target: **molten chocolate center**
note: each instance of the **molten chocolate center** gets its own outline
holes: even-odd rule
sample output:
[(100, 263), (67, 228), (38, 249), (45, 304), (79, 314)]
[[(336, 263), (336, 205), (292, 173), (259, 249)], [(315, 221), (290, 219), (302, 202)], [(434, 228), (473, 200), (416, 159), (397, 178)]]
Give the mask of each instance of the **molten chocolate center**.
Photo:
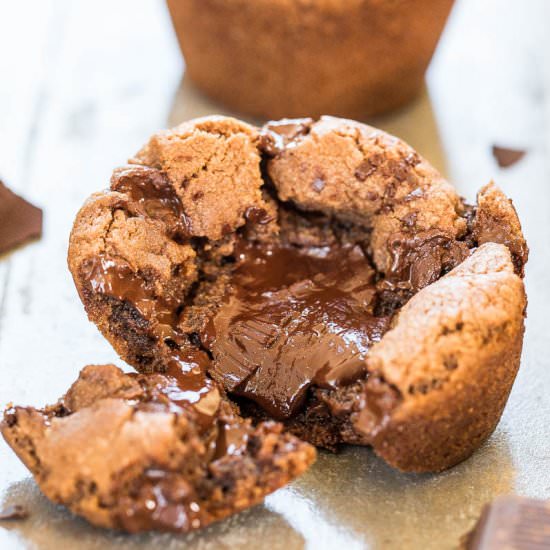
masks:
[(224, 302), (201, 336), (203, 343), (214, 355), (214, 363), (209, 372), (231, 393), (253, 400), (275, 418), (282, 419), (295, 415), (303, 405), (309, 386), (333, 388), (350, 383), (365, 373), (364, 360), (371, 345), (379, 340), (389, 327), (391, 316), (379, 317), (374, 315), (376, 292), (373, 270), (359, 247), (330, 247), (299, 249), (295, 247), (280, 245), (265, 246), (242, 243), (237, 250), (237, 263), (230, 290)]
[[(184, 298), (159, 296), (153, 281), (148, 281), (122, 260), (105, 257), (91, 258), (84, 267), (92, 291), (130, 303), (150, 325), (150, 329), (169, 352), (166, 366), (174, 384), (169, 397), (174, 402), (193, 406), (206, 426), (213, 421), (219, 404), (220, 396), (207, 372), (230, 393), (251, 399), (275, 418), (288, 418), (298, 413), (311, 386), (332, 389), (352, 382), (365, 375), (364, 360), (373, 343), (379, 341), (390, 325), (391, 315), (375, 316), (377, 294), (374, 271), (359, 246), (333, 246), (300, 248), (280, 243), (257, 245), (241, 239), (235, 250), (235, 269), (224, 301), (200, 335), (203, 346), (210, 351), (214, 359), (211, 365), (205, 351), (195, 349), (190, 355), (188, 338), (177, 329), (177, 313)], [(129, 167), (118, 172), (110, 187), (131, 199), (123, 206), (135, 215), (143, 215), (162, 220), (172, 238), (186, 238), (189, 226), (180, 201), (162, 172), (144, 167)], [(251, 208), (246, 211), (246, 219), (253, 224), (266, 224), (272, 219), (264, 209)], [(232, 448), (231, 435), (226, 433), (227, 447)]]

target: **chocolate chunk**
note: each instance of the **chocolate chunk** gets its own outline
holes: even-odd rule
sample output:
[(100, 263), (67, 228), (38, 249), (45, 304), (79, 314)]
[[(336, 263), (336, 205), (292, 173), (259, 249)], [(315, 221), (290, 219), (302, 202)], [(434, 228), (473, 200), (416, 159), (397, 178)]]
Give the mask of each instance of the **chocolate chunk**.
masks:
[(12, 192), (0, 181), (0, 254), (4, 253), (32, 239), (40, 237), (42, 233), (42, 210), (34, 206)]
[(492, 149), (492, 153), (498, 164), (502, 168), (506, 168), (511, 166), (519, 161), (526, 155), (526, 151), (521, 149), (514, 149), (503, 147), (497, 145), (493, 145)]
[(283, 152), (286, 148), (290, 147), (301, 137), (305, 136), (309, 133), (313, 120), (309, 118), (301, 119), (284, 119), (277, 121), (272, 121), (266, 124), (260, 138), (260, 147), (268, 156), (275, 156)]
[(120, 168), (114, 171), (111, 181), (111, 189), (128, 195), (132, 202), (132, 206), (138, 210), (139, 214), (163, 221), (169, 228), (170, 235), (174, 238), (182, 240), (191, 236), (191, 224), (185, 213), (180, 199), (175, 192), (165, 173), (155, 169), (136, 165)]
[(447, 272), (458, 265), (469, 255), (469, 251), (465, 243), (456, 240), (450, 236), (436, 231), (432, 230), (411, 235), (405, 233), (396, 235), (389, 242), (388, 247), (392, 256), (391, 268), (379, 286), (383, 288), (393, 288), (414, 293), (434, 282)]
[(376, 171), (376, 164), (367, 160), (361, 163), (356, 169), (354, 173), (355, 178), (360, 181), (366, 181), (367, 178)]
[(485, 508), (474, 530), (465, 537), (464, 546), (467, 550), (499, 550), (503, 549), (518, 550), (530, 550), (550, 548), (550, 502), (514, 496), (505, 496), (498, 498)]
[(249, 207), (245, 212), (245, 217), (250, 223), (261, 225), (265, 225), (272, 221), (273, 217), (269, 215), (265, 209), (256, 207)]
[(0, 509), (0, 521), (17, 520), (23, 520), (29, 518), (29, 512), (21, 505), (15, 504), (17, 505), (10, 505), (4, 508)]
[(275, 418), (289, 418), (298, 412), (311, 385), (333, 389), (342, 384), (349, 384), (364, 374), (364, 360), (370, 346), (381, 338), (389, 327), (391, 316), (376, 317), (373, 312), (376, 295), (373, 271), (359, 247), (328, 247), (300, 250), (294, 247), (245, 245), (241, 248), (230, 295), (202, 335), (203, 342), (208, 345), (215, 359), (211, 374), (233, 394), (253, 400)]

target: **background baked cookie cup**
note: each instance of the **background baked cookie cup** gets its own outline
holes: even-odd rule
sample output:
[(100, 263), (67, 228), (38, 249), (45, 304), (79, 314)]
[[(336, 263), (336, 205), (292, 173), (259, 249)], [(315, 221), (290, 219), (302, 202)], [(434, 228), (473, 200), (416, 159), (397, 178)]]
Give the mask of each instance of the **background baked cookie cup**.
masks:
[(354, 118), (364, 118), (396, 108), (412, 100), (422, 87), (423, 78), (453, 4), (452, 0), (167, 0), (174, 26), (185, 60), (187, 73), (198, 87), (213, 98), (242, 113), (261, 118), (275, 118), (332, 114)]

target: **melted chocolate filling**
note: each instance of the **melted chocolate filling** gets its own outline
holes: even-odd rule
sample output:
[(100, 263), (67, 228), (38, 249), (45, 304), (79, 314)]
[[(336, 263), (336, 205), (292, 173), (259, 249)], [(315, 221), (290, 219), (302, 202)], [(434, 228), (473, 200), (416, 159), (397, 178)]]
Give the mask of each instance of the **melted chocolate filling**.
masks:
[[(216, 417), (220, 396), (207, 372), (229, 392), (254, 402), (276, 419), (288, 419), (298, 414), (303, 407), (310, 387), (333, 390), (366, 377), (365, 358), (370, 348), (389, 328), (395, 311), (415, 292), (434, 281), (468, 255), (467, 245), (435, 232), (420, 235), (400, 234), (389, 244), (395, 263), (381, 282), (360, 245), (339, 244), (333, 239), (325, 246), (314, 246), (310, 243), (297, 246), (284, 242), (263, 244), (240, 240), (235, 248), (233, 274), (222, 303), (200, 334), (200, 344), (213, 359), (195, 346), (194, 351), (187, 335), (177, 329), (178, 313), (186, 297), (169, 298), (158, 296), (152, 284), (120, 259), (93, 258), (84, 267), (84, 275), (95, 294), (106, 295), (131, 304), (145, 318), (158, 341), (166, 343), (168, 374), (175, 380), (170, 399), (192, 406), (201, 416), (203, 425), (210, 425)], [(170, 185), (165, 174), (150, 168), (136, 166), (123, 169), (115, 173), (111, 187), (130, 199), (123, 207), (132, 215), (145, 215), (165, 222), (168, 234), (175, 239), (189, 239), (189, 224), (180, 200)], [(307, 132), (307, 125), (280, 125), (269, 130), (272, 139), (282, 140), (281, 145)], [(265, 224), (272, 221), (266, 210), (250, 207), (244, 214), (249, 224)], [(219, 448), (233, 449), (232, 435), (223, 428)]]
[(176, 309), (179, 303), (171, 303), (156, 297), (141, 278), (132, 272), (131, 268), (121, 260), (113, 260), (103, 257), (91, 259), (85, 266), (85, 274), (93, 291), (132, 304), (144, 318), (151, 322), (151, 327), (159, 340), (171, 343), (172, 347), (166, 345), (169, 355), (166, 361), (167, 367), (166, 373), (175, 383), (168, 387), (165, 393), (170, 400), (180, 406), (192, 406), (197, 414), (201, 425), (207, 427), (214, 421), (220, 401), (219, 390), (211, 379), (206, 376), (209, 358), (203, 351), (185, 346), (185, 337), (176, 330)]
[(216, 315), (211, 319), (201, 337), (203, 343), (212, 353), (215, 359), (209, 371), (229, 392), (252, 400), (277, 419), (289, 418), (299, 412), (310, 385), (332, 389), (352, 382), (365, 375), (364, 360), (371, 345), (379, 340), (390, 325), (391, 315), (378, 317), (373, 313), (376, 300), (375, 274), (359, 246), (310, 248), (303, 249), (281, 245), (255, 245), (243, 242), (237, 249), (237, 262), (229, 293)]

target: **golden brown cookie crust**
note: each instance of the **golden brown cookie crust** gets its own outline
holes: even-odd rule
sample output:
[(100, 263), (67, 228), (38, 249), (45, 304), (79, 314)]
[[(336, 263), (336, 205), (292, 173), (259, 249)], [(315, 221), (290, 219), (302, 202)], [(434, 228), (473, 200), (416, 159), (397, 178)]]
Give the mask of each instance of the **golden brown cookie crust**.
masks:
[(467, 458), (493, 431), (500, 417), (519, 367), (523, 339), (526, 298), (523, 282), (515, 273), (509, 250), (503, 245), (488, 243), (476, 250), (470, 258), (438, 281), (420, 291), (400, 311), (395, 325), (371, 351), (367, 359), (369, 371), (375, 380), (389, 387), (372, 397), (381, 402), (388, 398), (385, 392), (394, 394), (395, 401), (384, 414), (373, 415), (369, 408), (369, 381), (364, 397), (366, 406), (356, 419), (358, 428), (368, 435), (376, 452), (392, 465), (402, 470), (419, 472), (443, 470)]

